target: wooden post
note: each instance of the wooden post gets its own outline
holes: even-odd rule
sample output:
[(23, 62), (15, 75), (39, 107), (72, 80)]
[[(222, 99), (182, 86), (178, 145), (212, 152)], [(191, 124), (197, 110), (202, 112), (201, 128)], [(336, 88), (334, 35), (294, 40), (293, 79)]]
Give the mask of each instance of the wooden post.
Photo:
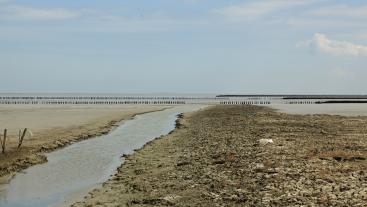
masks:
[(19, 136), (18, 148), (17, 146), (18, 149), (21, 147), (22, 143), (27, 131), (27, 128), (25, 128), (21, 136)]
[(4, 129), (4, 133), (3, 138), (1, 144), (2, 149), (2, 153), (5, 153), (6, 145), (7, 130), (8, 129)]

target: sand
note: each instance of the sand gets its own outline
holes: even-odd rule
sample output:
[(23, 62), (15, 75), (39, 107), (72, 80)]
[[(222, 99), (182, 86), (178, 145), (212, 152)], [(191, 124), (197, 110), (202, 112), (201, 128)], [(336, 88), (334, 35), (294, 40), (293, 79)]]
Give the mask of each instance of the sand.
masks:
[[(125, 157), (125, 162), (111, 178), (100, 187), (90, 192), (84, 201), (76, 203), (72, 206), (364, 206), (367, 202), (367, 144), (366, 133), (367, 117), (348, 117), (325, 115), (294, 115), (277, 112), (267, 107), (251, 106), (216, 106), (196, 113), (186, 114), (180, 119), (176, 129), (171, 134), (157, 139), (131, 155)], [(274, 142), (266, 144), (260, 140), (270, 139)]]
[[(4, 106), (0, 106), (0, 129), (2, 134), (4, 128), (8, 129), (8, 139), (6, 153), (0, 155), (0, 182), (4, 182), (15, 172), (35, 164), (46, 162), (46, 157), (42, 154), (60, 148), (73, 142), (89, 138), (107, 133), (121, 121), (129, 119), (137, 114), (161, 110), (169, 106), (154, 106), (128, 105), (118, 106), (104, 105), (93, 106), (89, 105), (67, 106), (28, 105), (22, 105)], [(18, 133), (19, 128), (27, 128), (32, 131), (33, 137), (26, 136), (22, 147), (18, 150), (16, 149)]]

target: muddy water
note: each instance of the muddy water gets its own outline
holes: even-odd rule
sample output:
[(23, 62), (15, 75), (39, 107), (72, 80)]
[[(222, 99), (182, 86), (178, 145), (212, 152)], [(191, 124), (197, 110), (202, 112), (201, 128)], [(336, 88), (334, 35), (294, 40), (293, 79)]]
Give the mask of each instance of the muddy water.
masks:
[(0, 192), (0, 206), (20, 207), (56, 206), (68, 201), (71, 195), (85, 191), (107, 180), (109, 176), (113, 174), (115, 170), (122, 162), (121, 158), (122, 154), (130, 154), (135, 149), (141, 148), (146, 143), (152, 140), (156, 137), (167, 134), (174, 129), (176, 115), (183, 112), (187, 112), (197, 110), (204, 107), (197, 105), (185, 105), (161, 111), (136, 116), (133, 120), (127, 121), (115, 129), (110, 134), (76, 143), (60, 150), (47, 154), (48, 162), (41, 165), (34, 166), (16, 175)]

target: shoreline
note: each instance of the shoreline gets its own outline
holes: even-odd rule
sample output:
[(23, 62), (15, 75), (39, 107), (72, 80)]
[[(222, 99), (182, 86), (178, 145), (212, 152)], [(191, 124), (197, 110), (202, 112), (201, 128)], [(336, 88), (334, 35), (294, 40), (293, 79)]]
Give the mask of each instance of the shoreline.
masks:
[[(360, 205), (367, 200), (367, 185), (356, 181), (367, 178), (363, 171), (367, 169), (366, 152), (367, 141), (364, 136), (365, 131), (359, 127), (367, 124), (367, 117), (347, 117), (327, 115), (296, 115), (280, 113), (271, 108), (255, 106), (230, 106), (228, 107), (211, 107), (200, 112), (186, 114), (178, 120), (178, 127), (169, 134), (154, 140), (132, 154), (124, 157), (124, 163), (110, 179), (89, 193), (83, 200), (71, 206), (91, 206), (104, 204), (114, 206), (176, 206), (199, 205), (203, 206), (226, 205), (238, 206), (249, 205), (273, 205), (277, 206), (292, 205)], [(260, 139), (273, 139), (275, 144), (261, 144)]]
[[(85, 197), (87, 197), (90, 193), (96, 189), (101, 188), (105, 182), (109, 181), (112, 178), (118, 173), (120, 168), (124, 165), (125, 161), (130, 158), (129, 157), (142, 150), (147, 146), (151, 145), (152, 144), (157, 140), (162, 139), (166, 136), (170, 135), (173, 133), (183, 125), (181, 124), (183, 117), (184, 113), (181, 113), (177, 115), (177, 119), (175, 121), (175, 128), (166, 134), (158, 137), (156, 137), (152, 140), (147, 142), (140, 148), (136, 149), (130, 154), (123, 154), (120, 158), (124, 160), (120, 166), (116, 168), (114, 174), (111, 174), (107, 181), (104, 182), (90, 187), (89, 188), (76, 193), (75, 194), (70, 196), (67, 200), (62, 203), (58, 204), (57, 207), (62, 207), (73, 206), (73, 204), (83, 201)], [(191, 112), (189, 113), (193, 113), (195, 112)], [(206, 107), (209, 108), (211, 107)]]
[[(0, 184), (7, 184), (9, 180), (19, 172), (29, 167), (47, 162), (47, 158), (45, 154), (53, 151), (58, 150), (77, 142), (107, 134), (126, 121), (132, 119), (138, 115), (159, 111), (163, 111), (171, 107), (167, 106), (157, 106), (151, 109), (146, 109), (142, 108), (140, 112), (136, 112), (132, 113), (128, 112), (120, 117), (107, 120), (93, 122), (82, 125), (63, 128), (57, 131), (58, 132), (52, 135), (60, 138), (50, 139), (50, 141), (37, 146), (30, 146), (32, 147), (23, 146), (19, 151), (15, 150), (8, 152), (4, 155), (0, 159), (10, 162), (5, 164), (0, 165)], [(49, 130), (45, 130), (40, 133), (42, 137), (44, 133), (49, 135)], [(62, 132), (71, 131), (71, 135), (63, 135)], [(12, 159), (12, 156), (17, 156), (17, 159)], [(10, 157), (10, 161), (6, 159)], [(124, 110), (129, 110), (128, 108)]]
[[(127, 162), (135, 162), (134, 157), (136, 154), (146, 150), (146, 148), (155, 144), (159, 140), (167, 138), (167, 136), (171, 136), (176, 133), (180, 129), (182, 129), (186, 127), (188, 127), (184, 125), (185, 121), (184, 117), (197, 112), (191, 112), (187, 113), (181, 113), (177, 115), (177, 119), (175, 121), (175, 128), (168, 133), (168, 134), (157, 137), (152, 140), (145, 143), (141, 148), (137, 149), (136, 148), (132, 154), (125, 154), (120, 158), (125, 160), (124, 161), (118, 168), (117, 168), (115, 173), (106, 181), (96, 186), (90, 188), (90, 191), (77, 194), (71, 198), (71, 200), (65, 203), (58, 205), (58, 207), (64, 207), (69, 206), (73, 207), (80, 206), (85, 206), (84, 200), (85, 201), (95, 196), (93, 195), (96, 195), (100, 193), (107, 183), (116, 179), (119, 179), (120, 174), (125, 172), (124, 171), (124, 165), (129, 164), (131, 164)], [(80, 199), (81, 198), (80, 194), (84, 196), (84, 198)], [(96, 204), (99, 205), (103, 203), (97, 202)], [(210, 106), (205, 109), (213, 108)]]

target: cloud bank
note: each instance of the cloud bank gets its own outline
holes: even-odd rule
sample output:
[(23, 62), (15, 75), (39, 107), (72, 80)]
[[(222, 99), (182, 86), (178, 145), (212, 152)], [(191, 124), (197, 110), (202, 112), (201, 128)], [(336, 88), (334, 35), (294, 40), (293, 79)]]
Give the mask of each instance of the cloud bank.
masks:
[(289, 0), (274, 0), (272, 1), (255, 1), (253, 2), (230, 6), (224, 8), (218, 9), (213, 10), (214, 13), (219, 14), (231, 20), (240, 20), (248, 21), (257, 19), (265, 16), (273, 12), (289, 8), (291, 7), (303, 5), (312, 3), (312, 0), (299, 0), (295, 1)]
[(367, 17), (367, 6), (363, 5), (356, 6), (344, 5), (332, 5), (334, 6), (330, 6), (317, 9), (313, 10), (308, 13), (313, 16), (326, 17), (348, 17), (359, 18), (363, 18)]
[(367, 56), (367, 46), (363, 45), (356, 44), (349, 42), (345, 41), (341, 41), (329, 39), (326, 35), (318, 33), (315, 33), (313, 39), (308, 41), (302, 42), (297, 45), (299, 47), (310, 47), (317, 50), (322, 52), (325, 53), (338, 56)]
[(82, 16), (85, 11), (81, 10), (77, 11), (73, 11), (61, 8), (43, 9), (29, 7), (15, 6), (8, 6), (10, 7), (1, 8), (0, 11), (0, 20), (11, 20), (22, 21), (27, 20), (25, 21), (42, 20), (62, 20), (78, 18), (78, 17)]

